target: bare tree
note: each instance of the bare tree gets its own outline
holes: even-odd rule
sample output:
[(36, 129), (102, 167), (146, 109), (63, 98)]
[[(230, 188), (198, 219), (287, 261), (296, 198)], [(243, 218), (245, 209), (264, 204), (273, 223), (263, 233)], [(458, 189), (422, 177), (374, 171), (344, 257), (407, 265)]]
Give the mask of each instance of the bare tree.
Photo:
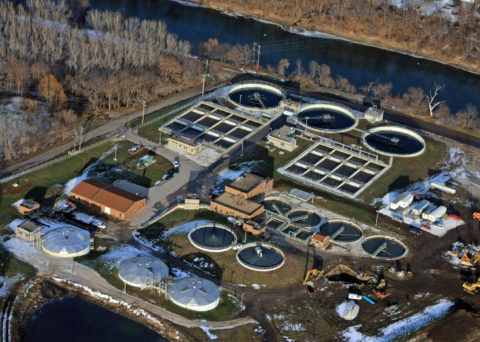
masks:
[(434, 88), (430, 90), (429, 94), (425, 95), (425, 99), (428, 107), (428, 110), (430, 117), (434, 117), (434, 110), (440, 105), (446, 101), (438, 101), (437, 98), (439, 92), (443, 87), (444, 86), (440, 86), (435, 83)]
[(277, 69), (279, 74), (282, 76), (285, 76), (287, 68), (288, 69), (290, 65), (289, 59), (284, 58), (279, 61)]

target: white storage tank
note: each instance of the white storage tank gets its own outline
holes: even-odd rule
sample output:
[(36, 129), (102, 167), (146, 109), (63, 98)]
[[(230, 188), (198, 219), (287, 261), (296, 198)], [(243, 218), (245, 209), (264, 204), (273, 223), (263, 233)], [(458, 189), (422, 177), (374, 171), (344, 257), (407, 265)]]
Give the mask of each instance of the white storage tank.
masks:
[(72, 258), (88, 254), (91, 246), (91, 240), (90, 233), (87, 231), (82, 229), (71, 227), (65, 227), (63, 228), (59, 228), (52, 230), (45, 235), (42, 242), (42, 250), (51, 255), (58, 257)]
[(194, 277), (178, 280), (168, 288), (167, 295), (170, 300), (177, 305), (183, 308), (194, 311), (202, 312), (211, 310), (218, 306), (220, 298), (220, 293), (218, 287), (211, 281), (205, 279)]

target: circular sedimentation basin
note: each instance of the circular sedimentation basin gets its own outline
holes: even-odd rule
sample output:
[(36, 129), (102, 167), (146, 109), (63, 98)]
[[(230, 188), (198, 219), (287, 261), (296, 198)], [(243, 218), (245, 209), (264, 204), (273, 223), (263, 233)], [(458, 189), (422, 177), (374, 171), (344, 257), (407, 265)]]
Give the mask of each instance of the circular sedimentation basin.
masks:
[(269, 197), (264, 200), (264, 208), (269, 211), (282, 216), (287, 216), (291, 209), (291, 205), (287, 202), (285, 200), (281, 199), (278, 197)]
[(321, 218), (319, 215), (312, 211), (304, 209), (295, 209), (289, 213), (288, 217), (291, 224), (302, 228), (311, 229), (319, 226), (321, 222)]
[(424, 152), (426, 145), (425, 140), (418, 134), (412, 130), (397, 126), (381, 126), (370, 129), (362, 134), (362, 143), (371, 150), (377, 153), (389, 156), (404, 157), (412, 157), (417, 156)]
[(250, 110), (267, 109), (273, 109), (278, 107), (280, 103), (286, 96), (285, 92), (279, 87), (273, 84), (265, 83), (247, 82), (233, 86), (228, 95), (228, 99), (235, 105), (242, 108)]
[(362, 243), (362, 247), (366, 253), (376, 258), (392, 260), (401, 258), (406, 255), (407, 251), (407, 247), (402, 243), (396, 239), (386, 236), (373, 236), (365, 239)]
[(341, 243), (348, 243), (357, 241), (361, 238), (363, 234), (361, 230), (357, 225), (350, 221), (340, 220), (331, 220), (326, 223), (320, 227), (321, 234), (331, 237), (333, 241)]
[(284, 253), (277, 247), (270, 244), (256, 242), (247, 244), (241, 247), (237, 253), (236, 257), (238, 262), (247, 269), (263, 272), (272, 271), (277, 269), (284, 265), (285, 259)]
[(210, 224), (202, 225), (189, 232), (188, 238), (192, 245), (201, 250), (211, 252), (223, 252), (228, 250), (234, 246), (237, 241), (237, 237), (233, 231), (229, 227), (219, 224), (214, 224)]
[(334, 104), (324, 103), (326, 104), (314, 104), (305, 106), (297, 115), (297, 123), (304, 128), (307, 129), (323, 133), (341, 133), (349, 131), (356, 127), (358, 123), (357, 117), (347, 108)]

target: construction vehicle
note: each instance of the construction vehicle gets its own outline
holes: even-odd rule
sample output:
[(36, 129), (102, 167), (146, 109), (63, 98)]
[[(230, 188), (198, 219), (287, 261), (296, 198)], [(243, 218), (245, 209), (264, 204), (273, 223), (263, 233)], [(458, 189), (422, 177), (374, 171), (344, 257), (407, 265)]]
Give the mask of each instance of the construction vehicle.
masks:
[(468, 253), (465, 252), (462, 258), (461, 259), (460, 264), (465, 267), (475, 267), (476, 265), (480, 260), (480, 253), (475, 253), (470, 257)]
[(473, 218), (479, 220), (480, 220), (480, 212), (473, 212)]
[(375, 273), (374, 277), (376, 281), (373, 285), (373, 287), (372, 291), (377, 297), (382, 298), (387, 298), (386, 289), (387, 284), (383, 273), (383, 268), (378, 268), (376, 272)]
[(480, 288), (480, 278), (479, 276), (476, 283), (470, 283), (466, 282), (462, 285), (464, 290), (472, 295), (477, 293), (477, 288)]
[(315, 285), (314, 281), (316, 281), (320, 279), (323, 275), (324, 274), (324, 270), (319, 270), (315, 268), (311, 268), (307, 273), (304, 279), (303, 284), (306, 288), (305, 292), (313, 293), (315, 290)]

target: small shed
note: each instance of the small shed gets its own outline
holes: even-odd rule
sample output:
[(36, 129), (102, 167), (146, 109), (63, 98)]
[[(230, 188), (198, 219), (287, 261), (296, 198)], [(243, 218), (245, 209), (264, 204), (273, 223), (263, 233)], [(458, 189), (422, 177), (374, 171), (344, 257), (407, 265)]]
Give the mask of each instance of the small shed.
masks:
[(37, 240), (40, 238), (42, 231), (42, 226), (37, 224), (32, 221), (27, 219), (28, 220), (25, 220), (17, 226), (15, 232), (17, 237), (30, 242)]
[(311, 239), (311, 243), (316, 247), (322, 248), (326, 248), (329, 245), (330, 241), (330, 237), (319, 233), (314, 233), (314, 234)]
[(37, 210), (40, 208), (40, 204), (32, 200), (26, 199), (28, 200), (25, 200), (19, 205), (18, 210), (21, 214), (24, 214), (36, 211)]

